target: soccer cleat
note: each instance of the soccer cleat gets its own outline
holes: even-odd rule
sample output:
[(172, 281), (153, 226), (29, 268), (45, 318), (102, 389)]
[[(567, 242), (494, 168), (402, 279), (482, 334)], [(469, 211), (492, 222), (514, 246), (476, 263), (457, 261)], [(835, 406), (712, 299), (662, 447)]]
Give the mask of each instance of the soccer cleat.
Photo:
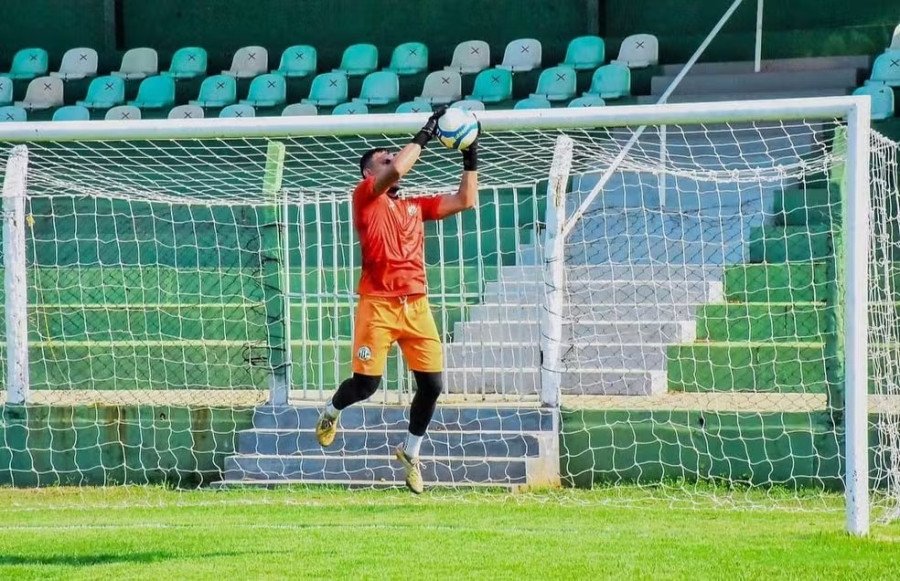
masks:
[(420, 468), (420, 463), (418, 458), (410, 458), (405, 452), (402, 444), (395, 449), (395, 456), (401, 463), (405, 472), (405, 481), (408, 488), (415, 494), (421, 494), (424, 489), (423, 481)]
[(337, 432), (337, 426), (338, 422), (336, 418), (332, 418), (328, 416), (323, 412), (319, 417), (316, 423), (315, 432), (318, 443), (323, 447), (329, 447), (333, 442)]

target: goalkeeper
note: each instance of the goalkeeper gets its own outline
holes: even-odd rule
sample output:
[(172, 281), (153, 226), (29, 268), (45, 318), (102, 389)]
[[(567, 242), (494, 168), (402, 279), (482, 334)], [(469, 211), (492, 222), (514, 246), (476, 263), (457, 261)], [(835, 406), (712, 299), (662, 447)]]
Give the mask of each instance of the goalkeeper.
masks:
[(459, 188), (455, 194), (430, 197), (399, 197), (399, 183), (401, 178), (411, 170), (428, 142), (435, 136), (438, 121), (445, 109), (434, 112), (408, 145), (396, 153), (383, 148), (372, 149), (363, 154), (359, 163), (363, 178), (354, 190), (352, 200), (353, 222), (361, 244), (362, 266), (352, 354), (352, 377), (344, 380), (326, 405), (316, 424), (316, 437), (323, 447), (329, 446), (336, 436), (340, 411), (355, 403), (366, 400), (376, 392), (383, 374), (389, 349), (396, 340), (416, 380), (417, 388), (410, 407), (409, 433), (405, 443), (396, 448), (395, 455), (404, 468), (406, 485), (416, 494), (423, 492), (423, 482), (419, 462), (420, 447), (442, 389), (443, 354), (441, 342), (428, 301), (424, 263), (424, 221), (444, 219), (477, 205), (477, 141), (463, 151), (463, 170)]

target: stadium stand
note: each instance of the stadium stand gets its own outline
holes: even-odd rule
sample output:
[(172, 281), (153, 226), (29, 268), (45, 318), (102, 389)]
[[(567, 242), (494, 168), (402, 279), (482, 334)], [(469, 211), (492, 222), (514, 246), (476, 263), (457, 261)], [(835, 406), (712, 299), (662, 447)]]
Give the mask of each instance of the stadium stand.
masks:
[(526, 72), (531, 70), (540, 68), (542, 60), (542, 45), (537, 39), (529, 38), (522, 38), (510, 42), (506, 47), (503, 59), (498, 68), (504, 69), (515, 72)]
[(143, 109), (159, 109), (173, 106), (175, 102), (175, 82), (173, 77), (158, 75), (157, 76), (149, 77), (140, 82), (136, 98), (128, 104)]
[(84, 106), (90, 109), (107, 109), (117, 105), (123, 104), (124, 100), (125, 87), (124, 78), (116, 76), (103, 76), (95, 78), (90, 84), (85, 99), (81, 101), (77, 101), (76, 104)]
[(355, 103), (362, 103), (368, 105), (388, 105), (399, 101), (399, 81), (397, 73), (390, 71), (380, 71), (371, 73), (364, 78), (359, 97), (352, 100)]
[(139, 120), (143, 117), (139, 108), (132, 105), (119, 105), (109, 109), (104, 116), (104, 120)]
[(459, 43), (454, 50), (451, 62), (445, 69), (454, 71), (460, 74), (471, 74), (478, 73), (490, 67), (490, 47), (486, 42), (479, 40), (472, 40)]
[(202, 107), (192, 104), (188, 104), (186, 105), (179, 105), (172, 108), (169, 112), (167, 116), (168, 119), (197, 119), (204, 118), (204, 111)]
[(623, 65), (616, 63), (611, 63), (597, 68), (592, 77), (590, 89), (584, 93), (584, 96), (596, 95), (604, 99), (615, 99), (630, 95), (631, 76), (630, 69)]
[(616, 64), (620, 64), (632, 68), (643, 68), (657, 64), (659, 60), (659, 45), (658, 40), (655, 36), (648, 34), (637, 34), (626, 37), (622, 42), (617, 58), (611, 62)]
[(875, 81), (867, 81), (865, 85), (854, 90), (853, 95), (868, 95), (871, 99), (871, 118), (874, 120), (883, 120), (894, 116), (895, 102), (894, 93), (892, 89), (884, 83)]
[(52, 117), (52, 121), (86, 121), (90, 120), (90, 110), (84, 106), (74, 105), (70, 105), (66, 106), (63, 106), (55, 110)]
[(308, 98), (302, 100), (302, 103), (311, 104), (318, 106), (333, 106), (348, 101), (348, 82), (347, 75), (343, 72), (332, 72), (317, 75), (312, 82)]
[(318, 55), (316, 48), (308, 45), (295, 45), (284, 50), (280, 58), (279, 67), (271, 72), (287, 77), (305, 77), (310, 75), (314, 75), (317, 69)]
[(83, 47), (70, 49), (63, 55), (59, 70), (50, 73), (50, 76), (58, 77), (64, 80), (70, 80), (79, 79), (96, 76), (98, 69), (98, 54), (96, 49)]
[(471, 100), (477, 100), (483, 103), (497, 103), (508, 100), (512, 97), (512, 73), (507, 69), (493, 68), (495, 69), (487, 69), (479, 73), (476, 77), (472, 94), (467, 96), (466, 99)]
[(186, 79), (205, 76), (207, 71), (208, 61), (208, 55), (205, 49), (198, 47), (184, 47), (177, 50), (173, 55), (170, 64), (170, 68), (166, 71), (161, 74), (178, 79)]
[(523, 99), (516, 102), (513, 108), (518, 110), (525, 109), (548, 109), (553, 107), (551, 103), (544, 95), (533, 95), (527, 98)]
[(332, 72), (343, 72), (349, 77), (365, 76), (372, 72), (376, 71), (378, 67), (378, 50), (375, 45), (364, 43), (349, 45), (343, 53), (340, 65)]
[(238, 104), (232, 104), (225, 107), (220, 111), (219, 116), (221, 118), (240, 118), (255, 117), (256, 112), (254, 106), (243, 103)]
[(368, 114), (368, 108), (366, 104), (357, 102), (348, 102), (346, 103), (342, 103), (336, 106), (332, 111), (332, 115), (349, 115)]
[(432, 112), (433, 110), (431, 104), (425, 101), (408, 101), (398, 105), (395, 111), (397, 113), (409, 113)]
[(113, 76), (120, 77), (126, 79), (142, 79), (149, 76), (156, 75), (158, 71), (158, 55), (155, 49), (147, 47), (141, 47), (128, 50), (123, 56), (118, 70), (111, 72)]
[(47, 77), (39, 77), (29, 82), (24, 99), (14, 104), (17, 106), (32, 111), (50, 109), (64, 104), (64, 97), (63, 82), (61, 78), (45, 76)]
[(223, 107), (235, 103), (237, 99), (237, 85), (234, 77), (227, 75), (214, 75), (205, 79), (202, 83), (196, 100), (189, 101), (189, 105), (196, 105), (202, 107)]
[(0, 122), (14, 122), (27, 121), (27, 113), (24, 108), (16, 106), (4, 106), (0, 108)]
[(0, 76), (0, 106), (11, 105), (14, 99), (14, 90), (13, 92), (14, 85), (13, 81), (8, 77), (4, 76)]
[(420, 101), (432, 104), (447, 104), (460, 99), (462, 95), (462, 82), (460, 73), (454, 70), (445, 70), (432, 72), (426, 78), (423, 84), (422, 92), (419, 96), (415, 97), (415, 101)]
[(550, 67), (541, 72), (535, 92), (529, 97), (541, 97), (549, 101), (567, 101), (571, 99), (575, 96), (577, 79), (575, 70), (567, 66)]
[(26, 48), (18, 51), (13, 57), (10, 69), (5, 75), (14, 80), (30, 80), (47, 74), (49, 65), (49, 57), (47, 51), (41, 48)]
[(318, 109), (314, 104), (295, 103), (286, 106), (282, 111), (281, 116), (313, 116), (318, 114)]
[(428, 48), (425, 44), (418, 42), (409, 42), (398, 45), (393, 51), (390, 62), (387, 69), (401, 76), (414, 75), (428, 71), (429, 63), (429, 55)]
[(264, 73), (268, 72), (268, 50), (261, 46), (247, 46), (238, 49), (233, 56), (230, 68), (222, 71), (222, 75), (228, 75), (237, 78), (251, 78)]
[(565, 58), (560, 65), (570, 67), (576, 70), (593, 70), (604, 63), (605, 59), (605, 40), (599, 36), (589, 35), (575, 38), (570, 41), (568, 45)]
[(254, 78), (249, 87), (247, 99), (241, 100), (240, 103), (257, 107), (271, 107), (281, 105), (286, 102), (286, 85), (285, 78), (278, 74), (265, 74)]

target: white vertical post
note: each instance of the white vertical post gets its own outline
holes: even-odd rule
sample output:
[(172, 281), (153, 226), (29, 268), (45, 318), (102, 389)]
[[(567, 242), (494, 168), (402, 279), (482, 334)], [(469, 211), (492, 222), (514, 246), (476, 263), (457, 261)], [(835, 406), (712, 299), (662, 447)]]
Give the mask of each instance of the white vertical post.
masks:
[(868, 317), (868, 287), (869, 205), (869, 166), (870, 100), (860, 98), (850, 111), (848, 119), (848, 141), (845, 183), (848, 187), (842, 199), (846, 207), (846, 221), (844, 225), (846, 289), (845, 294), (845, 383), (844, 388), (846, 465), (845, 484), (846, 506), (846, 526), (849, 533), (856, 535), (866, 535), (869, 529), (867, 387)]
[(5, 276), (5, 294), (7, 365), (7, 402), (11, 404), (26, 404), (29, 398), (29, 373), (27, 311), (27, 286), (25, 216), (28, 152), (26, 146), (18, 145), (12, 149), (8, 158), (3, 189), (3, 245)]
[[(292, 300), (291, 281), (290, 244), (289, 194), (285, 188), (282, 193), (282, 231), (283, 281), (282, 285), (283, 298), (284, 340), (285, 366), (284, 385), (285, 397), (283, 403), (287, 405), (287, 397), (290, 393), (292, 385), (293, 363), (291, 342), (292, 338), (292, 319), (291, 306)], [(299, 222), (302, 223), (302, 213)]]
[(565, 220), (566, 191), (572, 162), (573, 146), (573, 139), (561, 134), (557, 139), (550, 171), (547, 193), (546, 228), (544, 236), (544, 265), (543, 272), (545, 288), (544, 308), (541, 314), (540, 326), (541, 334), (541, 402), (544, 407), (559, 407), (560, 401), (561, 366), (560, 360), (564, 298), (564, 238), (562, 231)]
[(756, 36), (755, 43), (755, 51), (754, 72), (760, 72), (761, 68), (762, 35), (764, 0), (757, 0)]
[(659, 188), (658, 199), (658, 204), (661, 209), (665, 207), (666, 203), (666, 192), (667, 182), (666, 177), (667, 155), (667, 147), (666, 140), (667, 136), (666, 125), (661, 125), (658, 130), (659, 141), (660, 145), (659, 154), (659, 171), (658, 184)]

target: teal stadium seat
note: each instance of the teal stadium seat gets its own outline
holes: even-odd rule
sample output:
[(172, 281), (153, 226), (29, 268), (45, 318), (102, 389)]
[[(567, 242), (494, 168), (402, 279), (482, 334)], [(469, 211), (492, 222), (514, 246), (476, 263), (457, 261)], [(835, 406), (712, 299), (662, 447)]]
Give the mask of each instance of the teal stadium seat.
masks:
[(428, 47), (422, 43), (418, 42), (407, 42), (397, 46), (392, 53), (391, 60), (387, 70), (392, 71), (401, 76), (413, 75), (428, 71), (429, 58)]
[(447, 104), (461, 99), (462, 95), (462, 91), (461, 87), (462, 83), (460, 73), (454, 70), (444, 69), (446, 70), (432, 72), (426, 78), (423, 84), (422, 95), (415, 97), (415, 101), (421, 101), (433, 104)]
[(51, 72), (50, 76), (62, 78), (64, 80), (73, 80), (96, 76), (98, 67), (98, 56), (97, 51), (91, 48), (74, 48), (65, 52), (62, 58), (59, 71)]
[(86, 121), (90, 120), (90, 110), (85, 107), (77, 105), (70, 105), (61, 107), (55, 110), (52, 117), (52, 121)]
[(296, 103), (285, 106), (281, 114), (283, 116), (314, 116), (318, 115), (318, 108), (314, 105), (310, 104)]
[(236, 82), (234, 77), (226, 75), (217, 75), (206, 78), (202, 83), (199, 92), (197, 100), (189, 101), (189, 104), (204, 107), (224, 107), (236, 102)]
[(540, 68), (542, 60), (542, 45), (538, 40), (531, 38), (522, 38), (510, 42), (505, 49), (503, 60), (498, 68), (516, 72), (524, 72)]
[(480, 101), (472, 99), (467, 99), (458, 101), (450, 105), (451, 108), (455, 108), (460, 109), (467, 111), (481, 111), (485, 110), (485, 105)]
[(368, 114), (368, 108), (364, 103), (354, 102), (348, 103), (341, 103), (332, 110), (332, 115), (349, 115)]
[(229, 75), (238, 78), (252, 78), (268, 72), (268, 52), (263, 46), (248, 46), (238, 49), (233, 57), (230, 69), (222, 71), (222, 75)]
[(433, 109), (430, 103), (423, 101), (413, 101), (401, 103), (396, 109), (394, 113), (411, 113), (432, 112)]
[(550, 101), (565, 101), (574, 97), (576, 92), (576, 85), (577, 77), (574, 69), (567, 66), (559, 66), (546, 69), (540, 75), (535, 93), (529, 95), (532, 97), (542, 97)]
[(533, 95), (525, 99), (520, 100), (515, 104), (514, 109), (518, 110), (529, 109), (548, 109), (552, 107), (551, 102), (545, 97), (538, 95)]
[(40, 48), (27, 48), (19, 50), (13, 57), (10, 71), (5, 75), (14, 80), (30, 80), (40, 76), (46, 75), (49, 67), (49, 60), (47, 51)]
[(891, 87), (900, 87), (900, 50), (889, 50), (875, 58), (870, 79), (872, 82), (881, 82)]
[(159, 109), (174, 106), (175, 98), (175, 82), (173, 77), (157, 75), (143, 80), (139, 86), (137, 95), (135, 99), (128, 104), (143, 109)]
[(233, 104), (223, 108), (219, 115), (220, 118), (250, 118), (255, 117), (255, 108), (251, 105), (245, 104)]
[(578, 97), (572, 100), (567, 106), (571, 108), (584, 107), (590, 107), (605, 106), (605, 101), (598, 95), (590, 95), (586, 96)]
[(281, 56), (279, 67), (271, 72), (282, 75), (286, 77), (304, 77), (315, 73), (317, 68), (317, 51), (315, 47), (307, 45), (295, 45), (284, 50)]
[(397, 73), (390, 71), (379, 71), (368, 74), (363, 81), (359, 97), (351, 100), (356, 103), (361, 103), (369, 105), (387, 105), (399, 101), (399, 79)]
[(22, 122), (27, 121), (27, 113), (24, 108), (15, 106), (4, 106), (0, 108), (0, 122)]
[(82, 105), (90, 109), (107, 109), (120, 104), (124, 103), (125, 84), (123, 78), (111, 76), (102, 76), (94, 79), (89, 85), (86, 97), (83, 101), (77, 101), (77, 105)]
[(156, 75), (158, 72), (158, 55), (156, 49), (145, 47), (141, 47), (128, 50), (123, 56), (119, 70), (111, 72), (112, 76), (120, 77), (126, 79), (142, 79), (147, 77)]
[(169, 70), (162, 72), (163, 75), (169, 76), (179, 79), (187, 79), (206, 75), (208, 62), (208, 55), (205, 49), (198, 47), (184, 47), (177, 50), (172, 57)]
[(13, 80), (6, 76), (0, 76), (0, 106), (4, 106), (12, 104), (14, 97), (13, 88), (14, 85)]
[(868, 95), (871, 99), (871, 118), (874, 120), (883, 120), (894, 116), (895, 103), (893, 90), (885, 84), (880, 82), (869, 82), (867, 81), (865, 85), (856, 89), (852, 95)]
[(343, 52), (341, 65), (332, 72), (343, 72), (348, 76), (363, 76), (375, 71), (378, 67), (378, 51), (376, 46), (371, 44), (362, 43), (348, 46)]
[(348, 80), (346, 74), (342, 72), (332, 72), (317, 75), (313, 80), (310, 89), (309, 97), (301, 102), (320, 106), (335, 106), (348, 100)]
[(29, 110), (44, 110), (64, 105), (63, 88), (63, 82), (61, 78), (46, 76), (48, 77), (39, 77), (29, 82), (24, 99), (20, 102), (16, 102), (15, 105)]
[(626, 37), (622, 42), (617, 58), (611, 62), (631, 68), (642, 68), (658, 64), (659, 58), (659, 45), (658, 40), (655, 36), (648, 34), (637, 34)]
[(204, 118), (204, 111), (201, 107), (196, 105), (187, 104), (185, 105), (180, 105), (172, 108), (169, 112), (167, 116), (168, 119), (200, 119)]
[(476, 77), (472, 94), (467, 96), (466, 99), (472, 99), (480, 101), (483, 103), (497, 103), (510, 99), (512, 95), (512, 73), (508, 70), (495, 68), (485, 70), (479, 73)]
[(286, 85), (285, 78), (278, 74), (265, 74), (254, 78), (249, 87), (247, 99), (241, 100), (240, 103), (257, 107), (271, 107), (284, 104), (286, 101)]
[(115, 121), (122, 120), (127, 120), (131, 121), (136, 120), (140, 120), (142, 117), (140, 109), (132, 105), (121, 105), (110, 108), (106, 113), (104, 119), (108, 121), (111, 120)]
[(593, 75), (590, 89), (583, 96), (597, 95), (605, 99), (615, 99), (630, 95), (631, 76), (629, 68), (621, 64), (613, 63), (598, 68)]
[(603, 64), (605, 60), (605, 41), (599, 36), (590, 35), (575, 38), (570, 41), (568, 45), (565, 58), (561, 65), (570, 67), (576, 70), (592, 70)]
[(485, 41), (477, 40), (472, 40), (459, 43), (454, 50), (451, 62), (451, 64), (444, 69), (454, 71), (460, 74), (469, 74), (478, 73), (490, 67), (490, 47)]

